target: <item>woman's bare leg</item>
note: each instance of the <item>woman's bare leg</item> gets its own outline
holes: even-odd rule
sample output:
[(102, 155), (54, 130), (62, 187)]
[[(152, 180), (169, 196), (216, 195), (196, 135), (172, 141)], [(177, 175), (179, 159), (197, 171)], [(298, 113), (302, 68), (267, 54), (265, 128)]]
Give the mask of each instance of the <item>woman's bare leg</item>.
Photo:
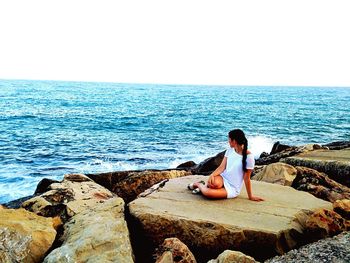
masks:
[(215, 176), (214, 179), (215, 179), (213, 184), (205, 185), (204, 185), (200, 183), (195, 183), (194, 186), (198, 187), (203, 195), (209, 198), (214, 199), (218, 199), (227, 198), (227, 192), (225, 188), (224, 187), (223, 178), (219, 175), (220, 176)]

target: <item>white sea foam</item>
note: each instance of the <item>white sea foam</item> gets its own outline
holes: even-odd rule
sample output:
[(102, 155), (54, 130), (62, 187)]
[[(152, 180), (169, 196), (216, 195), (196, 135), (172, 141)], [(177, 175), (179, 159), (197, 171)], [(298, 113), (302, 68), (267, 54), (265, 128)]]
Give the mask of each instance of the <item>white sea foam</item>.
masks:
[(249, 147), (248, 147), (253, 154), (255, 159), (258, 159), (262, 152), (265, 152), (270, 153), (271, 150), (275, 141), (273, 138), (268, 137), (260, 135), (256, 136), (248, 137)]
[(108, 159), (93, 159), (92, 161), (88, 162), (81, 167), (76, 168), (79, 170), (83, 173), (87, 173), (106, 172), (118, 171), (133, 170), (138, 169), (137, 165), (128, 162), (122, 161), (113, 162), (107, 158)]

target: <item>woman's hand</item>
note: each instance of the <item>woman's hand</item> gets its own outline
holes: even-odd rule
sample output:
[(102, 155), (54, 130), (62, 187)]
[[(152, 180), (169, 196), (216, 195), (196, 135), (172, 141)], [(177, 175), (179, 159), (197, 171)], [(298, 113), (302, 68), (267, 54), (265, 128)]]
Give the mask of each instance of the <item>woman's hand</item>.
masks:
[(215, 180), (214, 181), (214, 176), (212, 173), (209, 177), (208, 182), (207, 180), (207, 185), (209, 188), (214, 184)]
[(254, 201), (261, 202), (259, 201), (264, 201), (264, 199), (260, 197), (254, 196), (253, 196), (249, 198), (249, 200)]

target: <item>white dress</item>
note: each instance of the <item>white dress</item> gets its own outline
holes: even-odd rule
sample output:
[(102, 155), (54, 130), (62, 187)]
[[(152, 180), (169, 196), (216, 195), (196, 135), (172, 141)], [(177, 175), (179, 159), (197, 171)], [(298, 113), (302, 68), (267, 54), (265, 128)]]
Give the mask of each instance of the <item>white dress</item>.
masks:
[[(233, 148), (229, 148), (225, 153), (225, 157), (227, 157), (226, 169), (221, 173), (224, 182), (224, 186), (227, 192), (227, 198), (233, 198), (239, 195), (243, 184), (244, 174), (242, 164), (242, 160), (243, 156), (237, 153)], [(251, 153), (247, 155), (246, 164), (246, 169), (253, 169), (255, 164), (254, 155)]]

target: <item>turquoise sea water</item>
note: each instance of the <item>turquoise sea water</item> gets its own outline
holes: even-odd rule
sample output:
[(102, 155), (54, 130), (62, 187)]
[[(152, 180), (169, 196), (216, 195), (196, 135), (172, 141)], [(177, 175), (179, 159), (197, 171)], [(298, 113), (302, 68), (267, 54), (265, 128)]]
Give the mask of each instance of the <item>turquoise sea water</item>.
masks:
[(0, 203), (31, 194), (40, 180), (45, 177), (61, 180), (65, 173), (87, 173), (120, 170), (156, 168), (172, 168), (185, 161), (192, 160), (198, 162), (227, 148), (227, 131), (236, 128), (244, 129), (248, 137), (250, 146), (257, 158), (262, 151), (270, 151), (273, 143), (278, 140), (283, 143), (297, 145), (308, 143), (326, 143), (338, 140), (350, 140), (350, 88), (300, 87), (245, 87), (227, 86), (153, 85), (44, 81), (0, 80)]

